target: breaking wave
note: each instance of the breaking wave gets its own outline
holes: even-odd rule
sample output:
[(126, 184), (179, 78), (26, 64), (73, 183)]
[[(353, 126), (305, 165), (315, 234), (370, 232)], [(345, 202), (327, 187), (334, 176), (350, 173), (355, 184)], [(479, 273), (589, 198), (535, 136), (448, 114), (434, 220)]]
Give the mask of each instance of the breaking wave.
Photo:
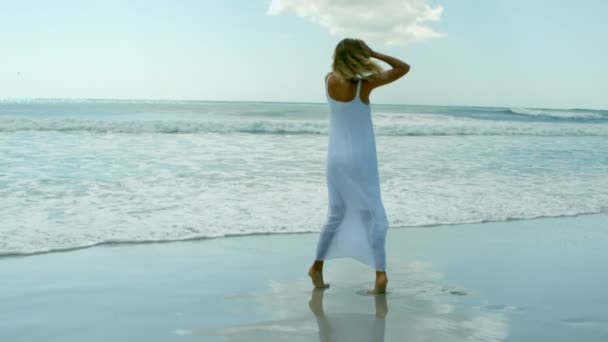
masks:
[[(251, 120), (231, 121), (225, 120), (199, 121), (136, 120), (122, 121), (96, 120), (84, 120), (68, 118), (50, 119), (42, 119), (8, 118), (0, 118), (0, 132), (42, 131), (51, 132), (123, 133), (130, 134), (152, 133), (163, 134), (230, 133), (267, 134), (296, 134), (313, 135), (326, 134), (328, 130), (327, 122), (319, 121), (291, 120)], [(417, 115), (410, 115), (405, 119), (382, 117), (377, 119), (375, 125), (376, 134), (388, 136), (417, 136), (490, 135), (571, 136), (608, 136), (608, 125), (587, 123), (558, 123), (479, 120), (463, 118)]]

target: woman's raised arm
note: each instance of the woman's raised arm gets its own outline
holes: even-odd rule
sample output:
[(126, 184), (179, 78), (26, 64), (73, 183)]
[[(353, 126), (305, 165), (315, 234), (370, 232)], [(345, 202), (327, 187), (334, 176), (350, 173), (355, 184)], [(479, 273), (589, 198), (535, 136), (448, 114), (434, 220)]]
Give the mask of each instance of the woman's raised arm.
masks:
[(409, 72), (411, 66), (397, 58), (380, 53), (373, 50), (366, 45), (365, 42), (361, 41), (363, 47), (370, 53), (370, 57), (378, 59), (385, 62), (393, 68), (380, 73), (377, 77), (373, 77), (369, 79), (369, 83), (372, 89), (392, 82), (400, 78)]

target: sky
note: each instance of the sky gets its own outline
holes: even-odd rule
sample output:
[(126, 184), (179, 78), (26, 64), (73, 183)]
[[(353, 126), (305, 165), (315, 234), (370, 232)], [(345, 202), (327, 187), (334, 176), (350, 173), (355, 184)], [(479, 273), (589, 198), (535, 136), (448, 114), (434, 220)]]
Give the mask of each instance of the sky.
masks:
[(323, 77), (330, 70), (332, 50), (341, 38), (350, 37), (365, 39), (374, 50), (400, 58), (412, 66), (410, 73), (397, 82), (375, 90), (370, 99), (375, 103), (398, 104), (608, 109), (608, 19), (608, 1), (599, 0), (569, 1), (532, 0), (490, 1), (468, 0), (252, 0), (136, 0), (128, 1), (106, 0), (34, 0), (0, 1), (0, 99), (33, 98), (169, 99), (174, 100), (312, 102), (325, 102)]

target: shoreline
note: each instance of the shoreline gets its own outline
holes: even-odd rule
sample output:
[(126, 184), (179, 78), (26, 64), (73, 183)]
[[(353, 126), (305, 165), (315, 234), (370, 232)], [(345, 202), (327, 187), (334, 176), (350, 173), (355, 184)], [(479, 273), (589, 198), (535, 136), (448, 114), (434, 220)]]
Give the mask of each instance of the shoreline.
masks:
[[(179, 243), (184, 242), (193, 242), (207, 240), (239, 238), (244, 238), (252, 236), (296, 235), (318, 234), (321, 231), (297, 231), (295, 232), (259, 232), (236, 234), (230, 234), (219, 236), (199, 236), (176, 239), (164, 240), (112, 241), (113, 240), (97, 242), (87, 245), (61, 248), (31, 252), (12, 252), (6, 253), (0, 252), (0, 262), (4, 259), (32, 257), (49, 254), (60, 253), (66, 253), (93, 248), (109, 246), (107, 247), (138, 245)], [(527, 218), (509, 218), (502, 220), (493, 220), (475, 222), (457, 223), (444, 223), (423, 225), (411, 226), (397, 226), (389, 227), (389, 229), (407, 229), (430, 228), (449, 227), (465, 225), (479, 225), (505, 222), (530, 221), (548, 219), (554, 219), (574, 217), (583, 217), (587, 216), (604, 215), (608, 216), (608, 212), (600, 212), (596, 213), (587, 213), (567, 215), (551, 216), (543, 216)]]

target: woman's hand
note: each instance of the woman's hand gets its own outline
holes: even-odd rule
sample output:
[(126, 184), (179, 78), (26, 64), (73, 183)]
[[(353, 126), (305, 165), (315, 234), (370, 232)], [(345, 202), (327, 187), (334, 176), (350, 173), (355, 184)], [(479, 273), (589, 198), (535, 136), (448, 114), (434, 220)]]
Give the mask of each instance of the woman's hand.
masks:
[(371, 57), (373, 57), (375, 53), (363, 40), (359, 40), (360, 43), (363, 50)]

